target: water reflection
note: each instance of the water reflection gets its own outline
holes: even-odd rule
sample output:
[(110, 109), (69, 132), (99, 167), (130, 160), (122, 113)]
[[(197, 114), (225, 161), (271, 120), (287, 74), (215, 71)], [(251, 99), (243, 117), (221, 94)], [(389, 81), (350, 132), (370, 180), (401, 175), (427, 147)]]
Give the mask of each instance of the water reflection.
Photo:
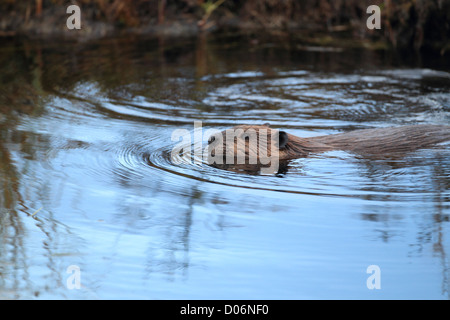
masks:
[[(340, 50), (326, 52), (305, 50), (288, 41), (255, 42), (247, 39), (199, 39), (107, 39), (96, 42), (51, 44), (3, 40), (0, 58), (0, 178), (2, 189), (0, 196), (0, 297), (7, 298), (298, 298), (372, 297), (356, 280), (369, 264), (379, 263), (387, 274), (399, 275), (406, 265), (417, 274), (426, 273), (416, 281), (418, 291), (405, 281), (390, 278), (393, 290), (381, 292), (385, 298), (431, 297), (448, 298), (448, 235), (450, 174), (448, 147), (426, 150), (399, 158), (374, 159), (341, 152), (332, 152), (290, 162), (275, 176), (260, 176), (250, 167), (250, 175), (192, 163), (175, 164), (170, 158), (172, 131), (179, 128), (191, 130), (193, 120), (202, 120), (206, 128), (223, 129), (241, 123), (269, 122), (299, 136), (322, 135), (360, 128), (411, 123), (448, 123), (448, 73), (424, 66), (417, 70), (412, 62), (407, 70), (395, 68), (396, 58), (385, 52)], [(66, 288), (67, 266), (81, 266), (83, 290), (71, 291)], [(323, 275), (333, 273), (336, 277), (324, 279)]]
[[(51, 212), (48, 212), (50, 219), (42, 219), (38, 216), (31, 216), (37, 209), (35, 202), (29, 202), (29, 192), (35, 192), (44, 200), (45, 189), (36, 189), (36, 185), (32, 186), (24, 184), (24, 176), (34, 173), (27, 165), (23, 166), (24, 162), (34, 161), (42, 155), (36, 148), (38, 141), (36, 137), (26, 132), (14, 131), (14, 125), (17, 121), (18, 116), (40, 114), (41, 108), (33, 108), (30, 104), (40, 100), (33, 94), (33, 87), (24, 84), (21, 90), (10, 92), (3, 92), (0, 104), (6, 121), (0, 123), (0, 132), (1, 136), (0, 147), (0, 180), (2, 184), (2, 191), (0, 195), (0, 220), (1, 249), (0, 263), (1, 267), (0, 278), (1, 287), (0, 297), (5, 298), (38, 297), (45, 291), (52, 291), (61, 286), (61, 275), (56, 270), (58, 263), (55, 257), (58, 252), (70, 250), (68, 243), (61, 243), (63, 238), (70, 237), (69, 231), (52, 218)], [(39, 269), (40, 282), (36, 279), (35, 269)], [(37, 232), (38, 236), (33, 236), (30, 243), (30, 235)], [(10, 88), (7, 83), (3, 82), (6, 89)], [(17, 102), (11, 105), (11, 101)], [(36, 268), (37, 264), (42, 266)]]

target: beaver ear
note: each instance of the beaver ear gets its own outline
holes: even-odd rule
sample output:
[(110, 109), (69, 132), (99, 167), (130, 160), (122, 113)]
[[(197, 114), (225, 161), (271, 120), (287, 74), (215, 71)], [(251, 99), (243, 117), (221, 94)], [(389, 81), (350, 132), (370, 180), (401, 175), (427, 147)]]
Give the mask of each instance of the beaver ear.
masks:
[(263, 126), (270, 127), (270, 123), (267, 122), (263, 124)]
[(287, 133), (283, 131), (279, 131), (279, 147), (280, 149), (285, 147), (288, 142), (288, 137)]

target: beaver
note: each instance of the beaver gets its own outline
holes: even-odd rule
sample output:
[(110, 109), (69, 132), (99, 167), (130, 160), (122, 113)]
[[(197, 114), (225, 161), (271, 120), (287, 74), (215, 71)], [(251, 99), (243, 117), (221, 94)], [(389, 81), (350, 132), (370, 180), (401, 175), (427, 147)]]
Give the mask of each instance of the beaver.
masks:
[(223, 131), (210, 137), (208, 141), (210, 148), (210, 164), (217, 167), (235, 165), (261, 165), (268, 164), (267, 159), (275, 159), (281, 162), (308, 156), (309, 154), (337, 150), (342, 150), (365, 155), (383, 155), (403, 154), (422, 148), (431, 147), (450, 140), (450, 126), (425, 124), (383, 128), (363, 129), (342, 133), (307, 138), (303, 138), (275, 129), (270, 128), (269, 124), (261, 125), (240, 125)]

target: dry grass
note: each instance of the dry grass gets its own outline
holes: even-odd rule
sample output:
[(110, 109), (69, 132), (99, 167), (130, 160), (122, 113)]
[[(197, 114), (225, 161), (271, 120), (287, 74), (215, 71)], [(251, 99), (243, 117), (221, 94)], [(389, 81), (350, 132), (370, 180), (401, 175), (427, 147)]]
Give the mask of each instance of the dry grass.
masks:
[[(333, 32), (346, 31), (358, 38), (385, 38), (394, 46), (419, 48), (428, 42), (440, 43), (444, 46), (450, 38), (450, 0), (302, 0), (170, 0), (79, 0), (75, 1), (59, 0), (35, 0), (31, 1), (11, 0), (0, 0), (0, 33), (20, 29), (20, 23), (40, 19), (44, 21), (43, 17), (50, 16), (59, 8), (75, 3), (82, 7), (83, 16), (94, 21), (103, 21), (116, 27), (147, 27), (153, 25), (180, 23), (184, 21), (198, 22), (200, 29), (209, 29), (204, 26), (231, 27), (239, 29), (250, 28), (271, 30), (294, 31), (300, 29)], [(368, 16), (366, 12), (367, 7), (373, 4), (379, 5), (382, 13), (382, 30), (368, 30), (365, 23)]]

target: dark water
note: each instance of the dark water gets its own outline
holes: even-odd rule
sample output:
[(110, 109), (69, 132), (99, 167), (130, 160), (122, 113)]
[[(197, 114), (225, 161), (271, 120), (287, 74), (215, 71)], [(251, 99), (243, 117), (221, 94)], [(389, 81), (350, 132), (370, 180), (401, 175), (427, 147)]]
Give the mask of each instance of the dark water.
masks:
[[(189, 40), (114, 39), (74, 44), (59, 42), (2, 41), (0, 52), (0, 183), (0, 299), (96, 299), (136, 298), (141, 299), (323, 299), (351, 298), (364, 299), (449, 299), (449, 277), (450, 151), (447, 145), (411, 153), (402, 158), (371, 159), (339, 150), (292, 161), (286, 173), (279, 175), (251, 175), (210, 168), (194, 157), (191, 162), (180, 162), (170, 153), (177, 141), (170, 140), (175, 129), (185, 129), (194, 136), (194, 121), (202, 121), (202, 135), (210, 128), (223, 129), (239, 124), (270, 122), (272, 126), (300, 136), (330, 134), (355, 129), (421, 123), (450, 124), (450, 76), (448, 63), (444, 57), (416, 57), (406, 60), (388, 52), (304, 47), (292, 42), (263, 41), (235, 38), (201, 39)], [(381, 288), (369, 290), (367, 284), (369, 265), (379, 266)], [(81, 288), (70, 287), (74, 268), (80, 271)]]

